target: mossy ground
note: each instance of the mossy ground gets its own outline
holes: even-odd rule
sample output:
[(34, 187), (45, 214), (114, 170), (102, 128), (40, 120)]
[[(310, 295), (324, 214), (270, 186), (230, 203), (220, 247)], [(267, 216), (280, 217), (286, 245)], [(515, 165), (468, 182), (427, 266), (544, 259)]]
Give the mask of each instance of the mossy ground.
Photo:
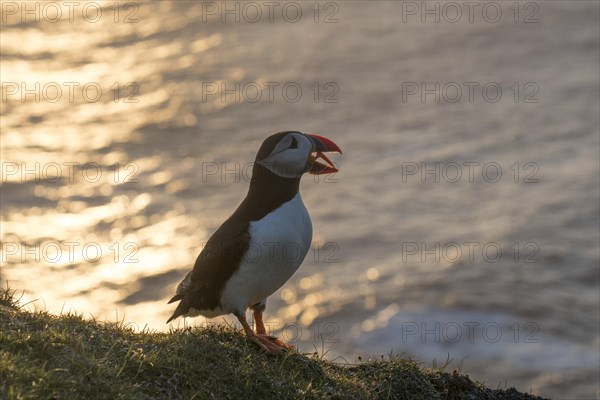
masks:
[(188, 328), (167, 333), (135, 332), (124, 324), (102, 323), (71, 314), (57, 316), (38, 311), (28, 312), (19, 307), (10, 290), (0, 289), (0, 399), (160, 399), (164, 398), (187, 399), (253, 399), (320, 398), (345, 399), (541, 399), (513, 390), (492, 390), (456, 371), (448, 373), (438, 369), (424, 369), (415, 361), (393, 357), (388, 360), (370, 360), (353, 365), (338, 365), (316, 356), (292, 352), (276, 358), (263, 353), (241, 333), (225, 326), (211, 326), (204, 328)]

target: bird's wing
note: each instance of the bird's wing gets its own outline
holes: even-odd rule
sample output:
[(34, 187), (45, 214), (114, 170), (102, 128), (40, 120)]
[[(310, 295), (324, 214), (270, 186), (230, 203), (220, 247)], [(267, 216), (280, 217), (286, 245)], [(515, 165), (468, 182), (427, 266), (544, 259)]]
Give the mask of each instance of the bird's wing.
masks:
[(241, 260), (249, 247), (250, 237), (248, 230), (248, 223), (241, 223), (235, 218), (230, 218), (213, 234), (197, 258), (193, 268), (179, 285), (176, 294), (169, 302), (181, 301), (169, 321), (188, 312), (191, 307), (200, 310), (212, 310), (218, 306), (221, 292), (225, 284), (238, 268)]

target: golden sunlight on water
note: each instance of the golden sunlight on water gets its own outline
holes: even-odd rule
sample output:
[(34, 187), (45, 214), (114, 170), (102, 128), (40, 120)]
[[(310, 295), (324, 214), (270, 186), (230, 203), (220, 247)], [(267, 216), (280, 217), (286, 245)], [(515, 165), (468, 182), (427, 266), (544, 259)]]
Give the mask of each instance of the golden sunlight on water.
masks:
[[(140, 191), (138, 172), (142, 171), (144, 184), (148, 189), (163, 187), (162, 192), (171, 195), (187, 189), (187, 180), (175, 179), (172, 172), (162, 168), (164, 160), (160, 154), (141, 152), (133, 159), (131, 152), (113, 145), (119, 143), (134, 145), (143, 141), (138, 129), (146, 125), (170, 123), (178, 119), (180, 108), (178, 103), (161, 106), (174, 100), (169, 92), (162, 88), (161, 73), (170, 69), (173, 57), (182, 53), (181, 43), (142, 40), (177, 25), (156, 19), (145, 24), (115, 24), (105, 18), (97, 24), (79, 23), (48, 26), (22, 27), (17, 18), (9, 22), (11, 29), (3, 30), (2, 53), (11, 55), (1, 63), (3, 76), (29, 89), (41, 86), (40, 95), (45, 101), (35, 98), (25, 104), (16, 97), (3, 102), (2, 135), (2, 157), (9, 169), (3, 176), (3, 192), (8, 183), (34, 189), (32, 195), (21, 208), (18, 203), (3, 204), (3, 221), (0, 232), (5, 244), (3, 262), (20, 268), (10, 270), (10, 283), (16, 287), (28, 287), (23, 299), (49, 308), (91, 313), (100, 318), (114, 318), (117, 304), (128, 304), (124, 318), (143, 322), (156, 329), (163, 329), (168, 310), (158, 314), (155, 310), (164, 304), (161, 274), (169, 274), (174, 265), (189, 265), (203, 240), (207, 239), (207, 229), (199, 219), (188, 216), (183, 202), (177, 202), (162, 210), (149, 208), (160, 194)], [(181, 57), (180, 67), (191, 66), (198, 60), (195, 56), (220, 44), (222, 36), (216, 33), (190, 42), (191, 53)], [(154, 302), (135, 298), (135, 293), (149, 290), (138, 283), (145, 279), (161, 293), (151, 293)], [(120, 42), (127, 43), (127, 52), (105, 44)], [(186, 125), (195, 125), (194, 116), (184, 116)], [(195, 166), (187, 160), (181, 167), (191, 170)], [(194, 232), (194, 236), (181, 235), (181, 231)]]

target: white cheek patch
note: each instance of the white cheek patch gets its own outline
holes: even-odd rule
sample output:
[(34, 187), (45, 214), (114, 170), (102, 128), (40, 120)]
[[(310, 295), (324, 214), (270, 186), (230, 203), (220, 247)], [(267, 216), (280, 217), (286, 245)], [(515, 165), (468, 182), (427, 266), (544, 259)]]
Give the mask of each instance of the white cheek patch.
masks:
[[(309, 155), (312, 149), (312, 144), (309, 139), (302, 135), (295, 133), (291, 133), (283, 138), (275, 147), (269, 156), (257, 162), (277, 175), (288, 178), (295, 178), (301, 176), (305, 171)], [(290, 148), (293, 138), (296, 138), (297, 148)]]

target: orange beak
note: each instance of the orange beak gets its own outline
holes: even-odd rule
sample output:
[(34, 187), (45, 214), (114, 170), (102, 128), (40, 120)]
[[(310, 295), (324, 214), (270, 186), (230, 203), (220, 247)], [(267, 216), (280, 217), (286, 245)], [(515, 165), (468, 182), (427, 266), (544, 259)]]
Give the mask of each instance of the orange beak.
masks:
[[(333, 163), (323, 152), (337, 152), (342, 154), (342, 151), (339, 146), (329, 139), (315, 134), (306, 134), (314, 142), (314, 150), (309, 157), (311, 163), (311, 167), (308, 173), (315, 175), (325, 174), (338, 172), (338, 170)], [(325, 163), (316, 160), (322, 159)]]

